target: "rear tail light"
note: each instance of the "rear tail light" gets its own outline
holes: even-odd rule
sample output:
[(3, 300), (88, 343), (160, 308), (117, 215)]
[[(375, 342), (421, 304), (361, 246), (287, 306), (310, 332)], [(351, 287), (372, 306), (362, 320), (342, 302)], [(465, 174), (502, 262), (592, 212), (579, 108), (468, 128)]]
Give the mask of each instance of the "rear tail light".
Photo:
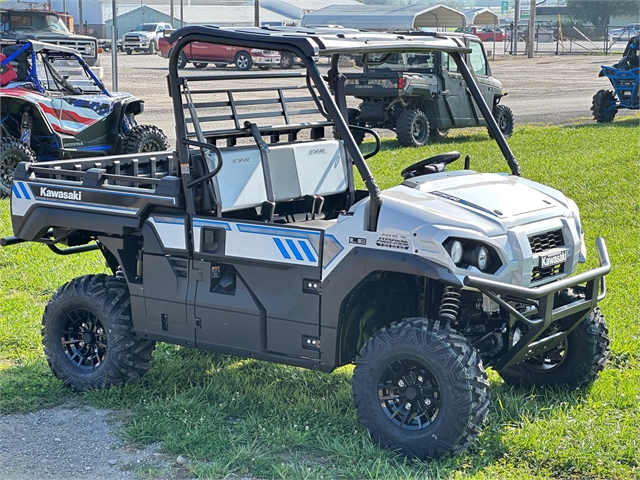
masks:
[(406, 84), (406, 78), (404, 77), (399, 77), (398, 82), (398, 89), (401, 90), (405, 88)]

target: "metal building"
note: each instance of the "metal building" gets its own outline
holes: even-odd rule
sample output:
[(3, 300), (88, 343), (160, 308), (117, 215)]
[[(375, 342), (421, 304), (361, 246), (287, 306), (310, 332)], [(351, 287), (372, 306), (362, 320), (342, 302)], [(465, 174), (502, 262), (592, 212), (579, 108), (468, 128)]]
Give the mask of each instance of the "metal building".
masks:
[(260, 6), (289, 17), (301, 20), (305, 14), (333, 5), (362, 5), (361, 1), (355, 0), (260, 0)]
[[(197, 6), (183, 6), (183, 22), (180, 21), (180, 6), (174, 6), (174, 17), (173, 24), (174, 28), (189, 25), (247, 26), (254, 25), (254, 6), (211, 6), (197, 5)], [(132, 30), (141, 23), (171, 23), (170, 9), (168, 5), (154, 5), (153, 7), (143, 6), (117, 16), (118, 37), (122, 37), (127, 32)], [(296, 25), (300, 21), (260, 7), (260, 20), (262, 25)], [(112, 18), (106, 21), (106, 29), (110, 37)]]
[(339, 25), (344, 27), (386, 31), (419, 29), (424, 28), (439, 28), (462, 27), (466, 26), (466, 20), (464, 14), (452, 8), (442, 5), (427, 7), (420, 5), (401, 6), (397, 5), (334, 5), (303, 15), (302, 26)]

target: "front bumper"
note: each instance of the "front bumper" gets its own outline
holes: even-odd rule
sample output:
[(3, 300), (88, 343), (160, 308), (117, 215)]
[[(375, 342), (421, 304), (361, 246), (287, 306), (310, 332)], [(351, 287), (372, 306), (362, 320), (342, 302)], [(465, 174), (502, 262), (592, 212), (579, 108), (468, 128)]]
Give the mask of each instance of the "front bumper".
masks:
[(254, 64), (263, 65), (275, 65), (279, 64), (280, 60), (279, 56), (266, 57), (260, 56), (252, 56), (252, 59)]
[[(596, 243), (600, 262), (600, 266), (589, 271), (535, 288), (529, 288), (512, 285), (472, 276), (466, 276), (463, 281), (464, 286), (475, 288), (509, 312), (511, 326), (518, 320), (529, 328), (518, 342), (496, 361), (492, 366), (497, 370), (516, 364), (554, 348), (589, 314), (606, 295), (605, 276), (612, 270), (604, 238), (597, 238)], [(576, 301), (553, 308), (558, 293), (570, 288), (581, 295)], [(563, 319), (561, 330), (537, 340), (553, 323)], [(514, 304), (528, 305), (525, 311), (515, 309)]]

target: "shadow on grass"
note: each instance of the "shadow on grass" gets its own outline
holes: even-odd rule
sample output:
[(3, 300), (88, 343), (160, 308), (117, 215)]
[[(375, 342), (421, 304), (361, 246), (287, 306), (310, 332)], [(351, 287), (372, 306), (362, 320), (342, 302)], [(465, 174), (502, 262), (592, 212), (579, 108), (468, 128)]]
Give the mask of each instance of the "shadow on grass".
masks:
[(559, 128), (568, 129), (585, 129), (616, 128), (624, 128), (635, 127), (640, 126), (640, 114), (636, 114), (629, 117), (624, 117), (616, 119), (612, 122), (606, 123), (598, 123), (594, 121), (587, 123), (577, 124), (563, 125)]

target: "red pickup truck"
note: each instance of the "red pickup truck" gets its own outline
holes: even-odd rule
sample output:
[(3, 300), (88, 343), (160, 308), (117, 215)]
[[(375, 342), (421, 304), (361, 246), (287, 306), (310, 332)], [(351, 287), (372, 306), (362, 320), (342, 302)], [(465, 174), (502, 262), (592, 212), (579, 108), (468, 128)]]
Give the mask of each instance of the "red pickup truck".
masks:
[[(466, 27), (460, 27), (455, 30), (455, 32), (462, 32), (472, 34), (477, 36), (483, 42), (487, 41), (491, 41), (502, 42), (505, 38), (505, 34), (499, 28), (493, 29), (495, 28), (472, 26), (468, 26)], [(508, 34), (506, 39), (508, 40)]]
[[(261, 69), (267, 69), (273, 66), (280, 66), (280, 53), (276, 51), (263, 50), (257, 49), (246, 49), (242, 47), (238, 47), (197, 42), (193, 42), (186, 47), (181, 53), (178, 68), (184, 68), (189, 61), (197, 68), (203, 68), (207, 67), (209, 63), (213, 63), (217, 67), (224, 67), (230, 64), (234, 64), (237, 69), (243, 71), (251, 69), (254, 65)], [(170, 56), (173, 45), (168, 42), (166, 38), (162, 37), (158, 40), (158, 49), (161, 56), (167, 58)]]

